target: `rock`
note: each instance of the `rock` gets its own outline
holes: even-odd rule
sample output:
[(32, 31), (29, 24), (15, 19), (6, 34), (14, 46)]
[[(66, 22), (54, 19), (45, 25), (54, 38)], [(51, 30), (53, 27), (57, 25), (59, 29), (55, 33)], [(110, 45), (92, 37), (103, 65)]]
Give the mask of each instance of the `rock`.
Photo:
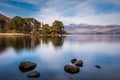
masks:
[(19, 70), (24, 73), (25, 72), (31, 71), (32, 70), (36, 67), (36, 63), (30, 62), (21, 62), (19, 65)]
[(77, 61), (74, 62), (75, 66), (82, 67), (83, 65), (83, 61), (81, 60)]
[(78, 73), (80, 71), (79, 67), (70, 65), (65, 65), (64, 70), (66, 72), (72, 74)]
[(77, 62), (77, 59), (75, 58), (71, 60), (71, 63), (74, 64), (76, 60)]
[(97, 65), (95, 65), (96, 68), (101, 69), (101, 66)]
[(36, 78), (40, 76), (40, 73), (36, 71), (34, 71), (30, 73), (25, 77), (32, 78)]

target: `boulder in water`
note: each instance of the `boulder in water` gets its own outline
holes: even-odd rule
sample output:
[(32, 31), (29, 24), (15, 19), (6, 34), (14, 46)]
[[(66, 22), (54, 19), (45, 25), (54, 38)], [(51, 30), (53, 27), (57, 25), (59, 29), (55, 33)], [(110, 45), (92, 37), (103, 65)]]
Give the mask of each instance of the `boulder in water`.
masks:
[(40, 76), (40, 73), (36, 71), (34, 71), (30, 73), (26, 76), (29, 78), (36, 78)]
[(96, 68), (101, 69), (101, 66), (97, 65), (95, 65)]
[(19, 65), (19, 67), (20, 71), (24, 73), (25, 72), (31, 71), (32, 70), (36, 67), (36, 63), (30, 62), (24, 61), (26, 62), (21, 62)]
[(80, 71), (79, 67), (70, 65), (65, 65), (64, 70), (66, 72), (72, 74), (78, 73)]
[(81, 60), (76, 61), (74, 62), (75, 66), (82, 67), (83, 65), (83, 61)]
[(71, 61), (72, 64), (76, 63), (74, 62), (78, 60), (75, 58), (74, 57)]

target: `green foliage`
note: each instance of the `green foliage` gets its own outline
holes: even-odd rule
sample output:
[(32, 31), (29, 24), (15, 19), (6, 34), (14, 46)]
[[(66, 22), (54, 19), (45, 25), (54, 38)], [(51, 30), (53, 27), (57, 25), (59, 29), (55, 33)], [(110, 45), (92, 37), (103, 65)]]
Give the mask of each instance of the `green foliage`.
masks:
[(35, 19), (33, 18), (32, 17), (30, 22), (31, 24), (31, 35), (37, 35), (38, 30), (40, 27), (41, 23)]
[(55, 20), (52, 25), (51, 29), (51, 33), (52, 32), (56, 34), (63, 34), (64, 30), (64, 27), (62, 21)]
[[(25, 30), (25, 32), (27, 32), (27, 33), (31, 31), (34, 31), (35, 32), (36, 30), (38, 30), (41, 24), (40, 23), (40, 22), (33, 18), (24, 18), (24, 30)], [(35, 30), (35, 31), (34, 31)]]
[(45, 24), (42, 25), (42, 27), (40, 27), (41, 25), (41, 23), (35, 19), (33, 18), (23, 18), (19, 16), (15, 16), (10, 22), (9, 25), (6, 21), (5, 23), (5, 20), (1, 18), (0, 19), (0, 32), (4, 32), (4, 28), (6, 23), (7, 23), (7, 27), (8, 26), (10, 27), (5, 29), (7, 30), (8, 29), (11, 31), (9, 32), (14, 32), (27, 33), (31, 33), (33, 35), (37, 35), (35, 34), (41, 33), (43, 35), (61, 35), (65, 33), (64, 29), (64, 25), (63, 25), (62, 21), (55, 20), (52, 24), (51, 28), (48, 24), (43, 25)]
[(55, 36), (60, 35), (61, 35), (65, 33), (64, 28), (62, 21), (55, 20), (52, 25), (51, 27), (47, 24), (43, 25), (41, 29), (41, 33), (44, 35), (49, 35), (53, 36), (57, 35)]
[(10, 29), (19, 31), (20, 32), (24, 33), (28, 33), (32, 31), (34, 32), (38, 30), (40, 26), (40, 22), (33, 18), (22, 18), (18, 16), (14, 17), (10, 23)]
[(33, 18), (31, 18), (31, 24), (38, 29), (40, 27), (41, 23), (35, 19)]
[(13, 29), (20, 31), (22, 30), (22, 28), (24, 21), (23, 23), (23, 18), (19, 17), (20, 16), (15, 16), (10, 23), (10, 28)]
[(50, 28), (48, 24), (44, 24), (46, 25), (43, 25), (41, 29), (42, 29), (42, 34), (45, 35), (49, 34), (49, 32)]
[(31, 25), (32, 27), (31, 22), (31, 18), (24, 18), (24, 28), (23, 32), (25, 33), (29, 33), (31, 30)]
[(0, 32), (4, 32), (5, 31), (5, 27), (6, 21), (4, 19), (0, 18)]
[(3, 24), (7, 22), (3, 19), (1, 18), (0, 18), (0, 24)]

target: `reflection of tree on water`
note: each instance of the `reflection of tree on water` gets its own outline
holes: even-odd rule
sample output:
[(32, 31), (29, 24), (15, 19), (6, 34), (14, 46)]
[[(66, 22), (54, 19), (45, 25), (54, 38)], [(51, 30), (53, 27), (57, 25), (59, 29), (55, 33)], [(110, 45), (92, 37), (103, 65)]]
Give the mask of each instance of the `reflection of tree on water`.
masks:
[(0, 39), (0, 52), (5, 51), (6, 48), (13, 47), (16, 51), (20, 51), (22, 49), (33, 49), (37, 47), (38, 45), (43, 44), (49, 44), (49, 42), (52, 42), (53, 46), (56, 47), (61, 47), (62, 46), (64, 41), (64, 37), (50, 37), (46, 36), (42, 37), (31, 36), (33, 37), (29, 36), (8, 36), (4, 37), (6, 36), (1, 36)]
[(64, 41), (64, 37), (55, 37), (51, 39), (51, 40), (53, 44), (53, 46), (58, 47), (62, 46)]
[(49, 42), (53, 42), (52, 43), (55, 48), (63, 46), (64, 40), (65, 37), (53, 36), (43, 36), (39, 38), (42, 44), (49, 44)]
[(0, 52), (4, 51), (6, 48), (7, 44), (5, 43), (7, 43), (5, 39), (3, 37), (2, 41), (0, 38)]
[(40, 44), (39, 39), (37, 36), (33, 36), (29, 39), (32, 40), (30, 42), (30, 46), (32, 47), (29, 47), (33, 49)]
[(24, 48), (29, 49), (33, 48), (31, 47), (33, 46), (31, 46), (33, 41), (34, 41), (34, 46), (37, 46), (39, 44), (39, 40), (38, 39), (36, 40), (32, 40), (35, 38), (32, 38), (32, 39), (28, 36), (8, 36), (4, 37), (0, 37), (0, 52), (5, 50), (5, 49), (9, 47), (13, 47), (16, 51), (18, 51)]
[(42, 45), (43, 44), (49, 44), (50, 39), (49, 35), (47, 38), (47, 36), (43, 36), (39, 38), (39, 39)]

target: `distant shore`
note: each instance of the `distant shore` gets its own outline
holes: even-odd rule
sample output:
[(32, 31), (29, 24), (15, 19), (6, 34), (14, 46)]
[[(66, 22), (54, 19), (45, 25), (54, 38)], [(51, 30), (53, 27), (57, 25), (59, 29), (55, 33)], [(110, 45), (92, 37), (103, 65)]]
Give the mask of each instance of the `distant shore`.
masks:
[(0, 36), (26, 36), (30, 34), (18, 33), (0, 33)]

